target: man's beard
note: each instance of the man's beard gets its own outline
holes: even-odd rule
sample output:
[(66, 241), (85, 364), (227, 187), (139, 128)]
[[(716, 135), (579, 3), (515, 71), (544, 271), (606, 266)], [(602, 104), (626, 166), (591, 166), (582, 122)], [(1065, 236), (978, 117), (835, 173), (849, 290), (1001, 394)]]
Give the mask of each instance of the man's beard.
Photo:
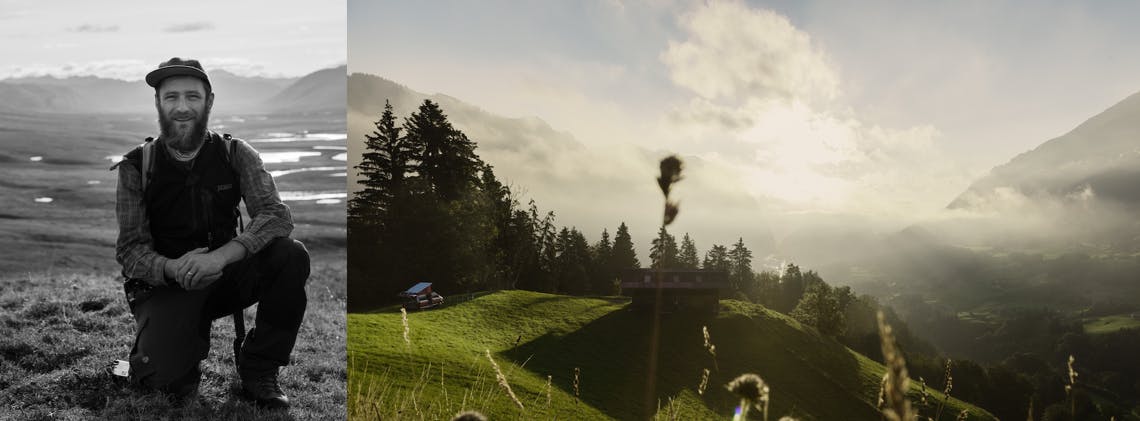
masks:
[(188, 153), (195, 151), (204, 141), (209, 114), (209, 109), (205, 110), (195, 118), (190, 128), (186, 129), (180, 129), (177, 125), (176, 121), (159, 108), (159, 118), (161, 137), (169, 147), (181, 152)]

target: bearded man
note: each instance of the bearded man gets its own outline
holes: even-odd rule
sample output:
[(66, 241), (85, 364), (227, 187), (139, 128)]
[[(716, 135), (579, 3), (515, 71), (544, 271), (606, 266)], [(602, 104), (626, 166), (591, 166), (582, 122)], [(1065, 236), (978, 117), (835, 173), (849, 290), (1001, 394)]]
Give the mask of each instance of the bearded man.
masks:
[[(146, 75), (146, 83), (155, 89), (155, 105), (159, 116), (160, 136), (129, 152), (118, 165), (116, 211), (120, 229), (115, 253), (126, 281), (123, 288), (136, 323), (136, 336), (130, 358), (129, 379), (137, 384), (186, 398), (196, 397), (201, 375), (199, 365), (209, 351), (211, 321), (258, 303), (255, 325), (240, 348), (237, 363), (243, 391), (263, 407), (287, 407), (290, 402), (277, 383), (278, 368), (287, 364), (306, 308), (305, 284), (310, 271), (308, 252), (301, 243), (288, 237), (294, 228), (289, 208), (280, 200), (273, 178), (264, 168), (258, 153), (246, 142), (206, 130), (214, 98), (210, 81), (198, 60), (185, 60), (175, 57)], [(239, 235), (239, 203), (244, 199), (250, 222)]]

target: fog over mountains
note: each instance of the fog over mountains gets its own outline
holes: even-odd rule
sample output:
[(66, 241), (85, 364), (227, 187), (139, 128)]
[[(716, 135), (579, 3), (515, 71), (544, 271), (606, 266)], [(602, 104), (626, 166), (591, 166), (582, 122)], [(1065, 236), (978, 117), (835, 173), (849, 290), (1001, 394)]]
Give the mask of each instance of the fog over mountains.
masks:
[[(42, 76), (0, 80), (0, 111), (20, 113), (63, 113), (154, 114), (154, 90), (142, 81), (127, 81), (89, 76), (64, 78)], [(273, 78), (240, 76), (223, 70), (208, 71), (215, 95), (214, 116), (238, 114), (289, 113), (313, 113), (343, 110), (345, 106), (345, 91), (346, 65), (314, 72), (301, 78)]]
[(952, 209), (975, 209), (1001, 205), (995, 202), (1015, 200), (1049, 200), (1066, 199), (1070, 201), (1086, 200), (1093, 197), (1102, 202), (1111, 202), (1131, 206), (1140, 205), (1140, 149), (1140, 93), (1132, 95), (1079, 125), (1070, 132), (1045, 142), (1034, 149), (1018, 155), (1007, 163), (994, 168), (989, 174), (978, 180), (948, 206)]
[[(537, 117), (504, 117), (444, 94), (425, 94), (379, 76), (353, 73), (348, 82), (349, 191), (359, 191), (357, 166), (363, 151), (365, 135), (371, 134), (387, 100), (392, 103), (399, 124), (426, 99), (439, 103), (451, 123), (477, 143), (476, 153), (486, 162), (494, 166), (495, 175), (511, 188), (524, 207), (533, 198), (541, 212), (554, 211), (557, 225), (578, 228), (592, 241), (596, 241), (604, 228), (612, 235), (621, 222), (627, 223), (642, 260), (648, 261), (649, 244), (660, 226), (663, 199), (655, 181), (660, 159), (672, 152), (617, 143), (601, 148), (592, 148), (576, 136)], [(742, 236), (758, 257), (758, 262), (773, 251), (773, 239), (769, 228), (772, 203), (758, 201), (735, 182), (739, 176), (696, 156), (684, 156), (686, 179), (675, 188), (682, 205), (681, 217), (669, 228), (680, 235), (692, 231), (702, 252), (714, 243), (727, 244)], [(724, 221), (742, 221), (733, 225)]]
[[(757, 256), (757, 267), (789, 260), (810, 267), (840, 265), (918, 244), (973, 245), (1032, 250), (1135, 250), (1140, 226), (1129, 216), (1140, 207), (1140, 186), (1132, 181), (1140, 178), (1140, 94), (1133, 95), (1066, 133), (1018, 156), (977, 180), (939, 215), (908, 226), (868, 223), (874, 216), (842, 215), (781, 214), (778, 201), (754, 197), (738, 189), (741, 179), (696, 157), (687, 157), (681, 217), (670, 231), (693, 233), (702, 252), (713, 244), (725, 244), (742, 237)], [(654, 233), (659, 194), (650, 183), (657, 160), (666, 153), (616, 144), (604, 151), (590, 149), (569, 133), (552, 127), (536, 117), (510, 118), (497, 115), (447, 95), (419, 93), (396, 82), (374, 75), (354, 74), (348, 77), (350, 167), (358, 164), (365, 134), (371, 133), (387, 98), (395, 109), (400, 124), (425, 98), (438, 102), (454, 124), (478, 144), (477, 153), (494, 166), (497, 175), (519, 189), (521, 200), (535, 198), (541, 210), (555, 210), (560, 224), (579, 227), (591, 240), (623, 220), (631, 225), (637, 247), (646, 249)], [(355, 169), (350, 172), (350, 190), (357, 190)]]

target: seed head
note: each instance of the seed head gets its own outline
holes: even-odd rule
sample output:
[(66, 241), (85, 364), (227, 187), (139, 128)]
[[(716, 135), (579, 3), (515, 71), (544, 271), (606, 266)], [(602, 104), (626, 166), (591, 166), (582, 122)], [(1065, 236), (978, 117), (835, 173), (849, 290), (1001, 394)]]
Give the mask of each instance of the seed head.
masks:
[(407, 346), (411, 346), (409, 334), (410, 332), (410, 327), (408, 321), (406, 308), (405, 310), (402, 306), (400, 310), (401, 312), (401, 316), (404, 330), (403, 331), (403, 338)]
[(726, 389), (741, 398), (745, 413), (752, 407), (762, 410), (766, 410), (770, 391), (769, 387), (757, 374), (747, 373), (739, 376), (726, 385)]
[(674, 155), (672, 155), (663, 159), (660, 163), (660, 175), (657, 180), (660, 188), (665, 196), (668, 197), (671, 190), (671, 185), (681, 180), (681, 175), (683, 164), (681, 160)]
[(455, 415), (451, 421), (487, 421), (488, 419), (482, 414), (476, 411), (465, 411)]

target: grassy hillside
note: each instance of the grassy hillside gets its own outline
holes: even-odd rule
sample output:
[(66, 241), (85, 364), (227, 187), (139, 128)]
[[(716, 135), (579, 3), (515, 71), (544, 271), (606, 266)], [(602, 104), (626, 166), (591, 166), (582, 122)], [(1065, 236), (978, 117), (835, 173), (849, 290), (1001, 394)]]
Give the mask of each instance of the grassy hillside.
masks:
[[(307, 287), (308, 307), (290, 365), (281, 370), (279, 379), (294, 405), (289, 412), (265, 411), (238, 397), (241, 388), (232, 360), (233, 325), (229, 318), (214, 321), (209, 358), (202, 365), (203, 374), (199, 399), (185, 404), (172, 402), (160, 395), (139, 390), (104, 372), (104, 365), (116, 359), (126, 359), (131, 349), (135, 328), (122, 291), (121, 280), (106, 274), (35, 274), (0, 278), (0, 409), (0, 419), (37, 420), (136, 419), (317, 420), (341, 418), (345, 412), (345, 299), (344, 262), (340, 261), (315, 261)], [(254, 309), (246, 309), (246, 328), (254, 327)]]
[(1120, 330), (1140, 328), (1140, 320), (1131, 316), (1133, 314), (1122, 314), (1115, 315), (1083, 319), (1085, 332), (1091, 334), (1102, 334), (1115, 332)]
[[(398, 309), (388, 308), (372, 314), (348, 314), (349, 392), (349, 417), (353, 419), (395, 418), (442, 419), (462, 410), (476, 409), (495, 419), (638, 419), (652, 413), (675, 415), (677, 419), (729, 419), (737, 402), (722, 386), (741, 373), (751, 372), (759, 375), (772, 387), (771, 419), (790, 414), (804, 420), (879, 420), (876, 404), (883, 367), (780, 314), (756, 305), (726, 300), (719, 316), (702, 318), (684, 314), (665, 315), (662, 320), (657, 389), (661, 411), (644, 405), (650, 317), (627, 309), (625, 298), (582, 298), (506, 290), (436, 310), (408, 314), (408, 342)], [(965, 407), (973, 420), (993, 418), (983, 410), (952, 400), (941, 419), (953, 419)], [(518, 407), (499, 386), (487, 354), (488, 349), (524, 408)], [(932, 415), (942, 395), (932, 392), (925, 407), (920, 403), (919, 386), (913, 382), (912, 399), (925, 415)], [(707, 326), (716, 351), (715, 361), (703, 346), (702, 326)], [(703, 368), (712, 371), (704, 396), (697, 394)], [(579, 370), (576, 400), (574, 372)]]

